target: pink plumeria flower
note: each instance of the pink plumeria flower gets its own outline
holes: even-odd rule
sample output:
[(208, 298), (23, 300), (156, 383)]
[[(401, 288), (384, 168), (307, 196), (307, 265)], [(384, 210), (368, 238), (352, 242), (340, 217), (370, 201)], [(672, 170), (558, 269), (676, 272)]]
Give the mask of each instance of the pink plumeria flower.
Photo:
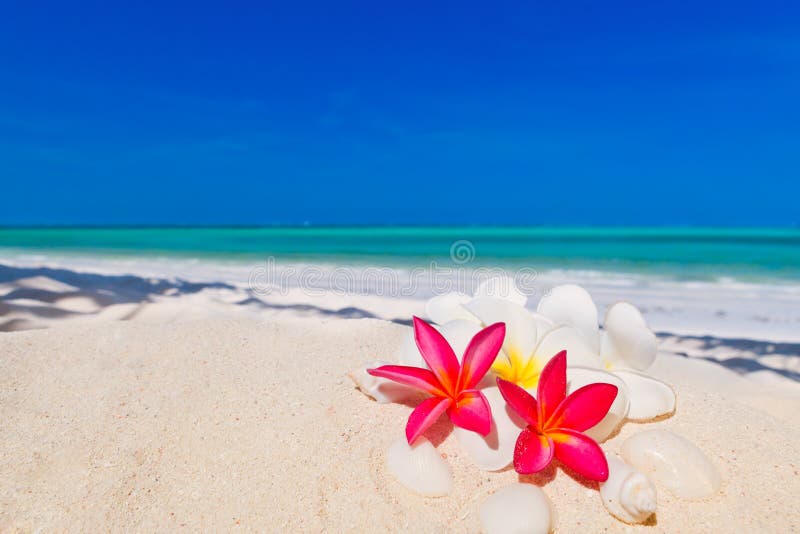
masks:
[(476, 432), (484, 436), (489, 434), (491, 427), (491, 409), (485, 396), (476, 388), (493, 363), (503, 343), (506, 326), (502, 323), (492, 324), (476, 334), (467, 346), (461, 365), (448, 341), (434, 328), (419, 318), (413, 317), (416, 346), (430, 369), (409, 366), (389, 365), (367, 370), (368, 374), (389, 379), (421, 390), (432, 395), (414, 409), (409, 417), (406, 429), (406, 435), (409, 445), (422, 435), (445, 411), (454, 425)]
[(573, 470), (588, 479), (602, 482), (608, 479), (608, 464), (604, 453), (597, 443), (582, 432), (601, 421), (607, 413), (617, 394), (618, 388), (612, 384), (602, 383), (591, 383), (566, 396), (567, 382), (566, 378), (567, 360), (566, 351), (562, 351), (547, 363), (540, 376), (536, 399), (521, 387), (498, 377), (497, 384), (503, 397), (511, 407), (528, 425), (517, 438), (514, 454), (514, 466), (516, 471), (522, 474), (536, 473), (548, 466), (554, 457)]

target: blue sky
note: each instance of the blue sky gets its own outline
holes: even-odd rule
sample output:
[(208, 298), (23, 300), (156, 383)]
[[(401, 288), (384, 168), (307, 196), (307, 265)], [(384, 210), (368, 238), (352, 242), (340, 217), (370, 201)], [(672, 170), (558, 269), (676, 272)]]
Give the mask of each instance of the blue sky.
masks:
[(514, 224), (797, 225), (800, 218), (800, 4), (793, 2), (728, 2), (551, 2), (477, 3), (293, 2), (213, 5), (197, 2), (146, 7), (85, 3), (4, 3), (0, 32), (0, 176), (3, 194), (0, 224), (464, 224)]

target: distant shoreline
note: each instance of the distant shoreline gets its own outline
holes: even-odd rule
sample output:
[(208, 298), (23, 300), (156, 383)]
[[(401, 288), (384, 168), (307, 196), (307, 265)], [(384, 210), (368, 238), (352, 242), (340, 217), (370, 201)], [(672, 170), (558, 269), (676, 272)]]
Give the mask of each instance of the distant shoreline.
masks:
[(443, 265), (525, 266), (541, 270), (563, 269), (644, 274), (682, 280), (712, 280), (720, 278), (766, 282), (777, 280), (800, 281), (800, 229), (731, 228), (617, 227), (592, 228), (586, 227), (362, 227), (100, 227), (84, 228), (72, 227), (0, 229), (0, 259), (27, 254), (141, 258), (168, 257), (256, 261), (271, 257), (289, 261), (364, 265), (409, 266), (435, 261)]

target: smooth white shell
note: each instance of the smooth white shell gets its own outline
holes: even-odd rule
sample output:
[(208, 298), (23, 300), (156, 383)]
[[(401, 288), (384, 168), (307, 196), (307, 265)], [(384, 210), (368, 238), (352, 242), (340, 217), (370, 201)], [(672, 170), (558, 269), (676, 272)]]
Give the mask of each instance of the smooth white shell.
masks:
[(657, 510), (657, 493), (654, 485), (645, 475), (626, 463), (616, 455), (607, 455), (609, 470), (609, 476), (607, 480), (599, 484), (599, 491), (603, 504), (610, 514), (624, 522), (633, 524), (645, 522)]
[(485, 297), (489, 297), (505, 299), (515, 303), (521, 306), (525, 306), (528, 297), (518, 289), (515, 278), (508, 276), (497, 276), (488, 278), (480, 283), (477, 287), (474, 294), (474, 298)]
[(592, 383), (608, 383), (618, 387), (618, 393), (607, 414), (598, 424), (584, 432), (587, 435), (599, 443), (605, 441), (623, 422), (627, 416), (629, 407), (629, 401), (627, 388), (623, 380), (611, 373), (596, 369), (581, 367), (567, 367), (568, 393), (572, 393), (579, 388)]
[(604, 322), (604, 331), (601, 343), (601, 356), (604, 361), (615, 367), (619, 366), (628, 367), (639, 370), (644, 370), (651, 366), (657, 355), (657, 338), (647, 325), (640, 311), (630, 303), (624, 302), (618, 302), (608, 308)]
[(453, 433), (461, 447), (479, 468), (489, 471), (496, 471), (505, 468), (512, 462), (514, 450), (517, 438), (526, 424), (513, 410), (508, 407), (498, 388), (494, 386), (481, 390), (488, 400), (492, 413), (492, 424), (490, 433), (485, 437), (475, 432), (458, 427), (454, 427)]
[(634, 371), (615, 371), (614, 374), (625, 382), (628, 390), (630, 405), (627, 417), (631, 421), (642, 422), (650, 421), (656, 418), (671, 414), (675, 411), (676, 401), (675, 393), (670, 386), (656, 379)]
[(430, 320), (438, 324), (444, 324), (449, 321), (461, 319), (475, 321), (471, 314), (465, 310), (462, 305), (469, 301), (472, 298), (462, 293), (452, 292), (442, 295), (434, 296), (426, 302), (426, 314)]
[(400, 402), (411, 399), (419, 395), (419, 392), (414, 389), (409, 387), (384, 378), (372, 376), (365, 371), (369, 368), (376, 368), (387, 364), (387, 362), (377, 361), (372, 363), (351, 371), (349, 375), (359, 390), (379, 403)]
[(597, 307), (588, 292), (582, 287), (571, 284), (557, 286), (551, 289), (549, 293), (541, 299), (538, 305), (537, 312), (547, 317), (558, 324), (565, 324), (574, 326), (583, 334), (586, 341), (593, 349), (599, 350), (599, 328)]
[(419, 437), (411, 447), (404, 436), (394, 441), (389, 448), (386, 458), (387, 470), (394, 475), (402, 485), (419, 494), (430, 497), (447, 495), (452, 491), (454, 483), (451, 469), (431, 443), (425, 437)]
[(482, 529), (487, 534), (546, 534), (554, 529), (555, 525), (553, 509), (548, 498), (540, 488), (531, 484), (515, 483), (500, 489), (485, 499), (478, 510)]
[(662, 486), (678, 497), (690, 500), (702, 499), (713, 496), (720, 490), (721, 478), (717, 469), (703, 452), (687, 439), (667, 430), (648, 430), (630, 437), (621, 445), (621, 455), (627, 463), (649, 476), (657, 485)]

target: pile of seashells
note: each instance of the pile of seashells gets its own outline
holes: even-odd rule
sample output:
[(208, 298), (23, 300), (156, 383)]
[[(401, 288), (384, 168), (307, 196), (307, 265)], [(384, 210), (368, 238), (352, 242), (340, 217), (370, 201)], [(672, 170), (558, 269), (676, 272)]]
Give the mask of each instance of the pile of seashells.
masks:
[[(505, 323), (506, 337), (491, 370), (478, 387), (487, 399), (493, 415), (490, 433), (486, 436), (456, 426), (452, 432), (460, 446), (478, 467), (489, 472), (503, 470), (512, 463), (516, 439), (526, 424), (509, 409), (496, 384), (496, 376), (515, 383), (535, 395), (539, 375), (549, 360), (562, 350), (568, 351), (567, 392), (595, 382), (617, 385), (618, 393), (605, 418), (584, 433), (600, 444), (612, 437), (626, 421), (645, 422), (666, 418), (675, 412), (676, 400), (672, 387), (644, 373), (657, 357), (657, 339), (636, 307), (626, 302), (617, 302), (608, 308), (600, 330), (597, 308), (588, 292), (575, 284), (554, 287), (538, 304), (536, 313), (526, 309), (527, 298), (508, 277), (485, 280), (471, 297), (457, 292), (431, 298), (426, 305), (426, 313), (459, 357), (471, 339), (484, 327), (497, 322)], [(715, 494), (721, 486), (720, 474), (702, 451), (683, 437), (665, 430), (649, 430), (633, 435), (621, 444), (620, 456), (606, 453), (610, 475), (598, 488), (604, 507), (616, 518), (627, 523), (645, 523), (657, 510), (657, 485), (684, 499), (702, 499)], [(548, 532), (556, 528), (553, 508), (543, 491), (533, 484), (516, 483), (498, 490), (483, 502), (479, 514), (485, 532)], [(406, 487), (424, 496), (442, 496), (451, 492), (454, 480), (450, 468), (428, 440), (421, 436), (410, 446), (403, 437), (392, 444), (386, 456), (388, 470)], [(413, 332), (409, 333), (392, 362), (375, 361), (350, 373), (358, 388), (379, 403), (411, 401), (418, 396), (416, 389), (367, 373), (367, 369), (390, 363), (426, 368), (426, 364), (415, 343)]]

